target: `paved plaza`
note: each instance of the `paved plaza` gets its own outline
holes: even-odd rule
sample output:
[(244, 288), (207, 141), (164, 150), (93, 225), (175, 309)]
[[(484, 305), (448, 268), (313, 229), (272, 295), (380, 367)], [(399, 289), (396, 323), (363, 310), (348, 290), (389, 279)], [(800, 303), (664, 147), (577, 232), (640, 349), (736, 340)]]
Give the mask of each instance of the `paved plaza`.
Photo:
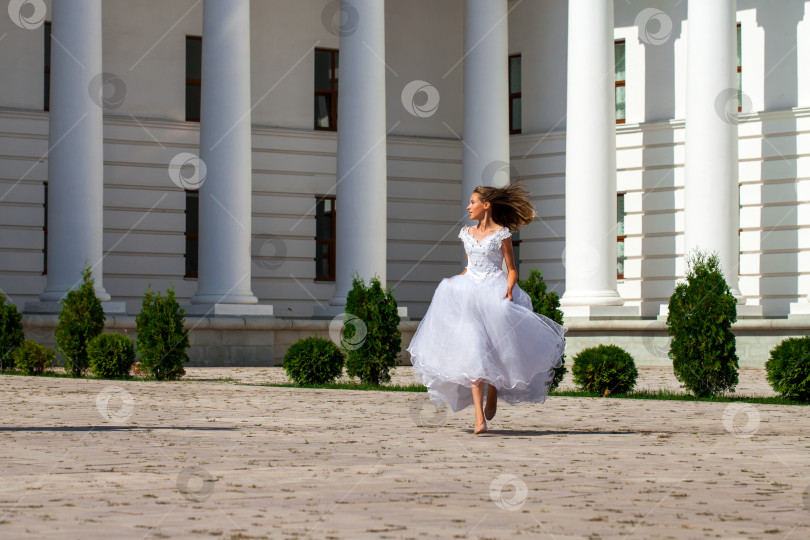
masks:
[[(0, 464), (0, 538), (226, 538), (615, 538), (810, 538), (810, 420), (807, 407), (732, 403), (551, 397), (542, 405), (500, 406), (487, 434), (473, 437), (471, 409), (453, 415), (431, 410), (426, 393), (299, 389), (254, 385), (286, 379), (281, 368), (189, 368), (186, 379), (176, 382), (111, 381), (0, 376)], [(741, 370), (738, 394), (771, 395), (762, 370)], [(638, 387), (679, 387), (668, 369), (642, 368)], [(394, 382), (412, 382), (411, 368), (397, 367)]]

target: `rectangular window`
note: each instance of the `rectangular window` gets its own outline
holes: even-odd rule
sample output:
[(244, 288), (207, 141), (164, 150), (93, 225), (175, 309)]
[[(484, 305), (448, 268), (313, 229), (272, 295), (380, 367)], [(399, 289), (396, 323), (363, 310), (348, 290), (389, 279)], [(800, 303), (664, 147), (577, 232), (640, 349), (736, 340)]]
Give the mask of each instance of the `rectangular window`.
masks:
[(315, 55), (314, 90), (314, 129), (336, 131), (338, 114), (338, 72), (339, 64), (338, 49), (323, 49), (317, 48), (313, 51)]
[(325, 196), (318, 199), (316, 205), (316, 253), (315, 257), (316, 265), (316, 275), (315, 280), (334, 281), (336, 273), (335, 266), (336, 247), (335, 243), (336, 229), (336, 201), (335, 196)]
[(742, 112), (742, 88), (741, 65), (741, 23), (737, 23), (737, 73), (738, 95), (738, 112)]
[(48, 245), (48, 182), (44, 182), (44, 192), (43, 209), (44, 213), (43, 230), (44, 243), (43, 246), (43, 275), (47, 275), (47, 265), (48, 253), (47, 249)]
[(195, 190), (188, 190), (186, 193), (186, 205), (185, 214), (186, 218), (185, 233), (185, 278), (198, 278), (198, 272), (199, 227), (199, 192)]
[(51, 52), (51, 29), (52, 27), (50, 22), (46, 22), (43, 26), (44, 30), (44, 111), (49, 111), (50, 93)]
[(510, 134), (514, 134), (521, 133), (522, 127), (521, 118), (522, 118), (521, 83), (521, 54), (509, 55), (509, 112)]
[(624, 198), (625, 194), (619, 193), (617, 196), (617, 279), (624, 279), (625, 245), (625, 203)]
[(615, 82), (616, 124), (624, 124), (626, 120), (626, 100), (625, 85), (626, 81), (625, 60), (625, 39), (615, 41), (614, 45), (615, 59)]
[(186, 121), (200, 122), (201, 98), (201, 77), (202, 55), (202, 38), (198, 36), (186, 36)]

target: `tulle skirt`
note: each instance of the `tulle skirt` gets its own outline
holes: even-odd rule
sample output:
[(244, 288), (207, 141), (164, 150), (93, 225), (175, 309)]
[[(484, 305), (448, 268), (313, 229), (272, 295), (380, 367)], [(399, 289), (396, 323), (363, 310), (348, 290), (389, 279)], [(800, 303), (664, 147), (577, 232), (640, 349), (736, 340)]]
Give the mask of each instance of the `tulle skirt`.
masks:
[(428, 309), (408, 347), (417, 381), (427, 386), (430, 398), (438, 409), (444, 402), (454, 413), (472, 404), (471, 381), (485, 381), (497, 388), (498, 399), (514, 405), (519, 402), (542, 403), (547, 395), (556, 368), (561, 366), (565, 346), (564, 335), (567, 329), (547, 317), (533, 312), (530, 296), (515, 283), (512, 290), (513, 302), (506, 297), (507, 275), (501, 271), (489, 282), (475, 280), (469, 272), (443, 279), (436, 289)]

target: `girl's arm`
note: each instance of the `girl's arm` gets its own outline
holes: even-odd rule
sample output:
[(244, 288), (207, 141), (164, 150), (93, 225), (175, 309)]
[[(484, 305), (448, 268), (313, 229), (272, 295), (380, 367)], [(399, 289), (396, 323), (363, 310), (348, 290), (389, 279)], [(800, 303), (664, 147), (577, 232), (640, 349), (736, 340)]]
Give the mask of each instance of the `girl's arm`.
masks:
[[(461, 273), (460, 275), (462, 275), (466, 273), (467, 268), (465, 266), (465, 268)], [(467, 254), (467, 263), (469, 263), (469, 257)], [(466, 256), (466, 251), (465, 254)]]
[(507, 291), (504, 297), (508, 297), (510, 301), (513, 301), (512, 294), (512, 289), (518, 279), (518, 274), (515, 267), (513, 248), (511, 238), (507, 237), (502, 241), (501, 248), (503, 251), (508, 272), (507, 281)]

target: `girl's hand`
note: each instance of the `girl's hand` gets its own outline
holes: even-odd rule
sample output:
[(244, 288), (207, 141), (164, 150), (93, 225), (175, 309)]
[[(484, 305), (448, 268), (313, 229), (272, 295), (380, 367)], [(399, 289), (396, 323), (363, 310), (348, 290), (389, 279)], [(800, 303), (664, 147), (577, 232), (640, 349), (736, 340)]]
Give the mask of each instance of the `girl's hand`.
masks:
[(511, 301), (513, 301), (512, 293), (512, 289), (511, 288), (507, 288), (507, 291), (504, 297), (504, 298), (508, 298)]

